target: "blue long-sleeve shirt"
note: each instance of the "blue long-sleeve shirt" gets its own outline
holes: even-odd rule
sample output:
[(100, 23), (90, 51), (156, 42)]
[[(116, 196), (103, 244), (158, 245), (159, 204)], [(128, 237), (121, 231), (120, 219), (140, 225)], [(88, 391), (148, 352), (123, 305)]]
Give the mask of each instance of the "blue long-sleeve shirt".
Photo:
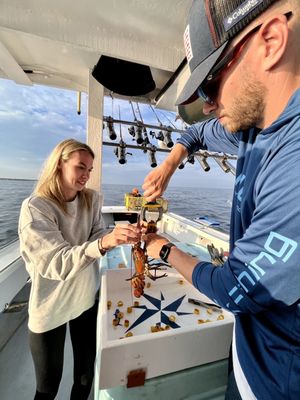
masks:
[[(230, 235), (230, 256), (223, 266), (218, 268), (207, 262), (200, 262), (193, 271), (193, 284), (202, 292), (221, 305), (234, 313), (236, 317), (234, 342), (238, 364), (254, 397), (244, 397), (249, 398), (280, 400), (300, 400), (300, 193), (300, 89), (291, 98), (286, 108), (274, 123), (264, 130), (252, 129), (234, 134), (228, 133), (215, 118), (192, 126), (188, 130), (178, 141), (185, 146), (190, 154), (200, 149), (225, 152), (238, 155), (236, 177), (232, 208)], [(243, 394), (242, 382), (239, 388)]]

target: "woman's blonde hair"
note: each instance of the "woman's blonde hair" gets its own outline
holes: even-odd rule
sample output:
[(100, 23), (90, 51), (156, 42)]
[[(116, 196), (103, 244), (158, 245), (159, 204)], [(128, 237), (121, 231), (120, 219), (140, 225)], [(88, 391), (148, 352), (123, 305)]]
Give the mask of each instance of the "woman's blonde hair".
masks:
[[(66, 161), (70, 158), (71, 154), (76, 151), (87, 151), (92, 156), (93, 160), (95, 157), (94, 153), (88, 145), (77, 141), (73, 139), (68, 139), (61, 142), (55, 147), (46, 161), (34, 191), (35, 194), (39, 196), (50, 200), (56, 203), (63, 211), (67, 213), (66, 200), (63, 194), (60, 177), (59, 167), (59, 163), (61, 160)], [(91, 198), (91, 193), (88, 189), (84, 189), (78, 193), (80, 201), (84, 207), (90, 208), (92, 203)]]

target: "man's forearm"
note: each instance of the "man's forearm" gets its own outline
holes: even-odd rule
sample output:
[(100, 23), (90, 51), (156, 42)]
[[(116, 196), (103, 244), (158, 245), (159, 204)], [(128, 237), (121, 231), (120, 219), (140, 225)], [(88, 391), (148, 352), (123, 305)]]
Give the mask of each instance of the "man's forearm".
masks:
[(174, 173), (176, 169), (184, 159), (188, 156), (188, 152), (185, 146), (182, 145), (177, 143), (173, 148), (169, 155), (168, 156), (163, 162), (170, 171), (171, 169), (172, 173)]
[(192, 277), (195, 266), (202, 260), (200, 260), (192, 256), (185, 253), (176, 247), (175, 246), (171, 248), (170, 253), (168, 257), (168, 261), (172, 266), (174, 268), (181, 274), (191, 283), (192, 283)]

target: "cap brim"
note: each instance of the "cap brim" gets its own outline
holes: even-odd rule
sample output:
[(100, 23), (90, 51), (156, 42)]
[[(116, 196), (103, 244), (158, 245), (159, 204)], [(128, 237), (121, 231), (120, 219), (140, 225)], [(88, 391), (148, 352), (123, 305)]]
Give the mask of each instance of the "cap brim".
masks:
[(178, 105), (177, 110), (178, 114), (183, 121), (190, 125), (194, 124), (200, 121), (202, 121), (208, 118), (211, 118), (211, 114), (207, 115), (203, 115), (203, 106), (204, 102), (201, 98), (197, 98), (195, 101), (188, 104), (180, 105)]
[(227, 41), (200, 64), (195, 68), (184, 87), (177, 99), (175, 104), (178, 105), (188, 104), (195, 100), (199, 97), (196, 92), (198, 88), (206, 77), (220, 56), (227, 44)]

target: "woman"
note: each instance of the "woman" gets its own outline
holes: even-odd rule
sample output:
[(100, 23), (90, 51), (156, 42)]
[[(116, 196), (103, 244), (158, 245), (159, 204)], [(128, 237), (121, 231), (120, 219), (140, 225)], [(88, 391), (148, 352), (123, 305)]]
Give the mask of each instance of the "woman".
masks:
[(69, 323), (74, 359), (74, 381), (71, 393), (71, 400), (88, 398), (93, 381), (96, 340), (97, 291), (99, 287), (99, 272), (98, 259), (113, 247), (125, 243), (134, 243), (140, 240), (140, 229), (132, 225), (118, 225), (111, 231), (104, 230), (101, 226), (101, 197), (94, 191), (85, 188), (93, 167), (94, 152), (87, 145), (71, 139), (62, 142), (55, 147), (47, 161), (33, 194), (23, 202), (20, 215), (19, 230), (21, 253), (32, 281), (29, 305), (29, 342), (35, 368), (37, 385), (34, 399), (55, 399), (62, 375), (64, 346), (67, 324)]

